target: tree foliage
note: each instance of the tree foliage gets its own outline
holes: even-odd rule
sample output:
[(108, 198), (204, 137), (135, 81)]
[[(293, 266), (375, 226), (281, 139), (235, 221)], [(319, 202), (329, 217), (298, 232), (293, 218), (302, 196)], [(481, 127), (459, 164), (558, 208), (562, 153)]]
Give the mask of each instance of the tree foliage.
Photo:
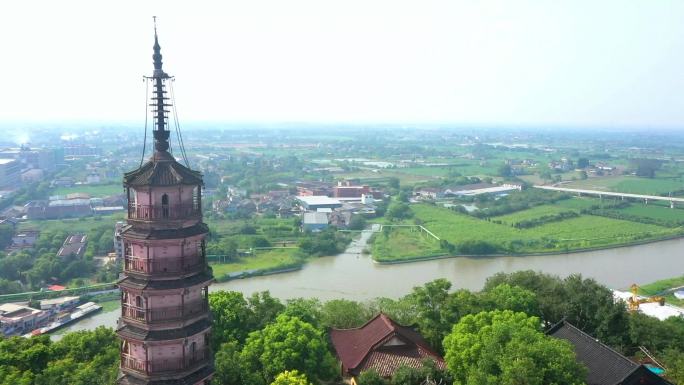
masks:
[(291, 371), (285, 371), (279, 374), (271, 384), (272, 385), (312, 385), (308, 381), (306, 375), (299, 373), (296, 369)]
[(361, 373), (358, 378), (357, 385), (389, 385), (385, 379), (379, 375), (377, 371), (373, 370), (369, 370)]
[(329, 380), (335, 377), (336, 369), (336, 363), (329, 350), (326, 339), (321, 331), (309, 324), (295, 317), (280, 314), (275, 322), (260, 330), (251, 332), (241, 353), (241, 362), (243, 373), (248, 373), (249, 377), (248, 383), (257, 384), (267, 384), (274, 380), (277, 375), (283, 371), (296, 369), (311, 379)]
[(529, 317), (524, 313), (507, 310), (496, 310), (463, 317), (454, 327), (452, 331), (444, 340), (445, 353), (445, 361), (455, 380), (454, 384), (500, 384), (504, 385), (525, 384), (582, 384), (586, 370), (576, 362), (572, 347), (568, 342), (546, 336), (541, 332), (538, 317)]
[(41, 336), (29, 338), (17, 337), (0, 340), (0, 385), (16, 384), (29, 385), (108, 385), (114, 383), (118, 372), (119, 354), (119, 347), (118, 340), (112, 329), (101, 327), (91, 331), (81, 331), (66, 334), (59, 342), (52, 342), (48, 336)]

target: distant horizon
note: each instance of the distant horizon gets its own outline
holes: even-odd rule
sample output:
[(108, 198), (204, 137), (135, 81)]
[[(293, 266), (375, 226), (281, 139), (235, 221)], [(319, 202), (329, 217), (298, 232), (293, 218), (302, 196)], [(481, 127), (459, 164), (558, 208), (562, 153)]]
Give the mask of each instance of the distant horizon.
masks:
[(208, 122), (258, 122), (263, 125), (278, 122), (324, 122), (332, 124), (452, 124), (469, 126), (610, 127), (670, 130), (684, 127), (682, 100), (684, 57), (684, 26), (679, 18), (684, 12), (684, 2), (673, 0), (646, 3), (618, 1), (563, 0), (552, 2), (525, 0), (480, 2), (432, 0), (418, 3), (407, 0), (349, 1), (343, 3), (314, 0), (226, 2), (199, 5), (175, 1), (138, 2), (123, 0), (113, 5), (77, 0), (66, 2), (43, 2), (37, 8), (34, 0), (7, 4), (0, 27), (0, 34), (9, 37), (0, 51), (5, 59), (0, 76), (0, 120), (87, 121), (143, 123), (145, 87), (140, 78), (152, 72), (153, 15), (157, 15), (159, 38), (165, 71), (177, 79), (175, 92), (181, 124)]
[[(269, 126), (284, 128), (301, 129), (335, 125), (342, 129), (360, 127), (390, 127), (426, 129), (478, 129), (495, 130), (499, 129), (508, 131), (521, 130), (561, 131), (578, 131), (587, 132), (592, 130), (624, 132), (673, 132), (681, 131), (684, 135), (684, 124), (675, 126), (623, 125), (576, 125), (521, 123), (480, 123), (413, 121), (316, 121), (312, 120), (292, 121), (269, 121), (247, 120), (243, 121), (231, 120), (188, 120), (180, 123), (181, 129), (186, 130), (205, 129), (207, 125), (219, 125), (238, 128), (246, 126), (260, 127)], [(144, 117), (138, 120), (114, 120), (66, 119), (62, 120), (0, 119), (0, 128), (11, 128), (17, 126), (16, 128), (57, 129), (66, 126), (76, 129), (96, 129), (111, 126), (127, 127), (133, 129), (144, 129)], [(148, 130), (152, 130), (152, 124), (148, 120)]]

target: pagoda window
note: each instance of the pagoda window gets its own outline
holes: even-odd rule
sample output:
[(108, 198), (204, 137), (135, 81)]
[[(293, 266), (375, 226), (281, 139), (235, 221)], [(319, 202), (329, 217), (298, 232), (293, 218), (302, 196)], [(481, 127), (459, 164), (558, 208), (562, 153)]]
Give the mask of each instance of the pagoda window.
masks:
[(169, 198), (167, 194), (163, 194), (161, 198), (162, 206), (162, 217), (164, 218), (168, 218), (169, 216)]
[(196, 358), (197, 350), (196, 343), (194, 340), (190, 345), (190, 354), (191, 360), (192, 362), (196, 361), (197, 357)]
[(192, 196), (192, 205), (193, 209), (198, 210), (200, 205), (200, 193), (199, 186), (195, 186), (193, 187)]

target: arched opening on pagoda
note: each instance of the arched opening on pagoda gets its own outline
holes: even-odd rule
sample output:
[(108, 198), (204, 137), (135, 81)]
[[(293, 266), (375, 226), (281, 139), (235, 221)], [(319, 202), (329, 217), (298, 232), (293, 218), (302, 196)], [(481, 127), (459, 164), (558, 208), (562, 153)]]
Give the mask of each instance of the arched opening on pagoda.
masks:
[(162, 208), (162, 217), (166, 219), (169, 217), (169, 198), (167, 194), (163, 194), (161, 198)]

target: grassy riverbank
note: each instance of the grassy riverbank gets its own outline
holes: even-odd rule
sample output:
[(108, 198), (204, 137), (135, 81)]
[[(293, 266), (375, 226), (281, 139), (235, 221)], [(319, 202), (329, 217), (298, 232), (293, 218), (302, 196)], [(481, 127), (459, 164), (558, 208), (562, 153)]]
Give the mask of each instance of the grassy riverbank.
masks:
[(239, 272), (256, 271), (267, 271), (275, 269), (291, 267), (303, 264), (306, 260), (300, 256), (298, 248), (289, 248), (285, 249), (260, 250), (251, 255), (237, 258), (227, 263), (210, 263), (214, 276), (219, 280), (228, 275)]
[(412, 233), (407, 230), (392, 230), (376, 235), (373, 244), (373, 256), (376, 260), (389, 262), (427, 257), (434, 257), (440, 248), (443, 253), (477, 255), (512, 254), (558, 253), (624, 245), (684, 235), (684, 230), (680, 227), (664, 226), (596, 215), (580, 214), (584, 201), (571, 202), (578, 208), (550, 205), (539, 206), (511, 214), (485, 219), (480, 219), (445, 208), (427, 204), (412, 205), (413, 219), (403, 222), (408, 224), (418, 222), (438, 236), (443, 242), (433, 242), (419, 233)]
[[(640, 286), (639, 294), (646, 296), (658, 295), (670, 289), (684, 286), (684, 275), (681, 276), (665, 279)], [(684, 306), (684, 300), (678, 299), (672, 293), (664, 295), (666, 303), (678, 306)]]

